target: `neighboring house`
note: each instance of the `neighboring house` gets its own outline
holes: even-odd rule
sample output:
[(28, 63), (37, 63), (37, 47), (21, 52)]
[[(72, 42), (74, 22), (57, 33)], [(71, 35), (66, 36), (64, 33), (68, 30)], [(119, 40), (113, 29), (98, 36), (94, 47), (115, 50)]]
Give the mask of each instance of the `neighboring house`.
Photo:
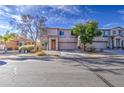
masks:
[[(78, 45), (80, 44), (77, 43), (78, 39), (74, 36), (72, 35), (71, 30), (71, 29), (55, 28), (48, 28), (47, 31), (47, 35), (42, 35), (41, 39), (42, 43), (42, 47), (43, 49), (54, 50), (67, 50), (72, 49), (70, 50), (77, 49), (78, 49)], [(120, 27), (114, 27), (116, 28), (108, 29), (101, 29), (102, 33), (102, 35), (98, 37), (95, 37), (91, 46), (98, 49), (113, 48), (120, 48), (124, 47), (124, 28)]]
[(17, 37), (12, 40), (8, 42), (7, 42), (6, 46), (7, 44), (7, 49), (15, 50), (18, 49), (19, 46), (26, 45), (32, 45), (33, 44), (32, 40), (24, 38), (24, 37), (19, 36)]
[(102, 31), (102, 35), (103, 36), (94, 38), (94, 40), (93, 44), (95, 48), (111, 48), (109, 49), (118, 48), (123, 48), (124, 46), (124, 28), (120, 27), (113, 27), (115, 28), (107, 29), (101, 29)]

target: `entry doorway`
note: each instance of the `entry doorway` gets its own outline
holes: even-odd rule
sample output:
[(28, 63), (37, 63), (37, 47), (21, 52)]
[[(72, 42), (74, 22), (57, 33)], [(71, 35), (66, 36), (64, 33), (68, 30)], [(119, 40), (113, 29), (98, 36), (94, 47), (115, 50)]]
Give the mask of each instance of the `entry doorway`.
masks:
[(56, 50), (56, 39), (51, 39), (51, 50)]
[(117, 38), (116, 41), (116, 47), (119, 48), (121, 47), (121, 44), (120, 40), (121, 42), (120, 38)]

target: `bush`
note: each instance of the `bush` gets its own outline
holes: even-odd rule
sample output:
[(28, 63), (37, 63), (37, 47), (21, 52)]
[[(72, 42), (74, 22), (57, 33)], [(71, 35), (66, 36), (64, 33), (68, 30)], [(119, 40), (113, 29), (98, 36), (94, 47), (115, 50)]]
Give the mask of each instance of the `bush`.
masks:
[(92, 46), (85, 49), (87, 50), (85, 51), (90, 52), (96, 52), (96, 48), (95, 48)]
[(7, 48), (7, 50), (14, 50), (11, 48)]
[(107, 46), (108, 49), (111, 47)]
[(15, 50), (18, 50), (18, 47), (16, 47)]
[(24, 45), (20, 47), (19, 46), (19, 50), (25, 50), (29, 52), (34, 49), (34, 45)]
[(41, 51), (40, 51), (35, 54), (38, 56), (44, 56), (45, 54), (45, 52)]

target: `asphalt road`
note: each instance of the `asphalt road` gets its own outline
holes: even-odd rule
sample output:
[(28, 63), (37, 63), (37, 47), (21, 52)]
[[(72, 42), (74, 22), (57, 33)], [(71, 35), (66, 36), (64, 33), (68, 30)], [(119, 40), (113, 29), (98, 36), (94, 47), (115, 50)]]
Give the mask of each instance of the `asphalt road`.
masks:
[[(0, 55), (0, 86), (7, 87), (109, 87), (124, 86), (124, 61), (123, 56), (116, 56), (110, 55), (98, 57), (94, 57), (94, 53), (92, 58), (92, 56), (84, 56), (84, 57), (77, 54), (69, 53), (67, 52), (62, 54), (62, 56), (48, 56), (38, 57), (11, 55)], [(2, 56), (6, 56), (7, 57), (2, 57)]]

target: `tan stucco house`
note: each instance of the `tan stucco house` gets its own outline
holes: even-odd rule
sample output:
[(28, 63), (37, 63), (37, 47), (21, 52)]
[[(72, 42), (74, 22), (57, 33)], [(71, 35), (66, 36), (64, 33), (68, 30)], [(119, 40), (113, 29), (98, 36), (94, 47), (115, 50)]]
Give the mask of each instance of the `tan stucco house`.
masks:
[(48, 28), (47, 31), (47, 35), (45, 35), (41, 37), (41, 41), (44, 42), (42, 44), (42, 48), (50, 50), (62, 50), (73, 49), (77, 49), (77, 38), (71, 34), (71, 30), (70, 29), (56, 28)]
[(24, 45), (32, 45), (33, 43), (33, 41), (29, 39), (24, 38), (24, 37), (19, 36), (15, 38), (6, 43), (7, 50), (8, 49), (14, 50), (18, 49), (19, 46)]
[[(79, 41), (78, 43), (78, 38), (77, 38), (71, 33), (71, 29), (57, 28), (49, 28), (47, 29), (47, 33), (48, 34), (44, 35), (41, 36), (42, 46), (43, 49), (54, 50), (69, 50), (78, 49), (79, 43), (78, 45)], [(102, 35), (98, 37), (95, 37), (91, 46), (97, 49), (116, 48), (120, 48), (124, 47), (124, 28), (120, 27), (114, 27), (116, 28), (106, 29), (101, 29), (102, 33)]]

